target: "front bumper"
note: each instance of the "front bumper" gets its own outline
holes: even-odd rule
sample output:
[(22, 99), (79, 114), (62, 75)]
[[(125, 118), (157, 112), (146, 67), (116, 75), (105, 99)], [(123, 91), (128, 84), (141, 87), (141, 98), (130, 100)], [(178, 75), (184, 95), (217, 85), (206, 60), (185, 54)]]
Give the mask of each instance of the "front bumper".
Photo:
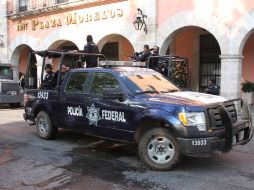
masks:
[(242, 120), (236, 122), (231, 125), (228, 125), (224, 133), (216, 136), (199, 138), (177, 138), (178, 143), (180, 150), (181, 153), (185, 155), (197, 156), (201, 156), (214, 153), (214, 152), (218, 151), (225, 152), (229, 152), (232, 148), (234, 146), (239, 145), (243, 145), (249, 142), (252, 138), (253, 134), (253, 131), (250, 120)]
[(23, 98), (24, 94), (22, 93), (20, 94), (12, 95), (0, 94), (0, 101), (1, 105), (3, 102), (3, 104), (12, 103), (23, 103)]

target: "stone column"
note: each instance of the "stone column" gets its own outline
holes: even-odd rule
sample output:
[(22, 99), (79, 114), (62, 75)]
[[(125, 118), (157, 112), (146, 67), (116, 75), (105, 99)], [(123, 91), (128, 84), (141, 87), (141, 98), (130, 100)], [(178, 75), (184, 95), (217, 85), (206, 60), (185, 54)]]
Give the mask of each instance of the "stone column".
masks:
[(41, 75), (42, 71), (43, 57), (42, 57), (38, 55), (34, 55), (36, 56), (36, 60), (37, 72), (37, 86), (39, 87), (41, 84)]
[(8, 39), (7, 32), (8, 28), (7, 27), (6, 8), (7, 4), (6, 5), (6, 0), (2, 0), (2, 2), (0, 4), (0, 63), (8, 63), (7, 56), (7, 37)]
[(221, 62), (221, 87), (220, 92), (221, 96), (222, 96), (229, 99), (238, 98), (240, 98), (241, 94), (241, 88), (242, 68), (242, 63), (243, 57), (242, 55), (226, 54), (222, 54), (221, 56), (220, 54)]

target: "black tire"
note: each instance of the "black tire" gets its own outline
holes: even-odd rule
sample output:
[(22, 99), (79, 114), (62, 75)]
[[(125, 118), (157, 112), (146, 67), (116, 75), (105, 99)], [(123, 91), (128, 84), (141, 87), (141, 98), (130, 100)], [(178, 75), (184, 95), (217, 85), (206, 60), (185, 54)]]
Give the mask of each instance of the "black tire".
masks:
[(11, 108), (20, 108), (21, 106), (21, 104), (19, 103), (11, 103), (9, 104)]
[(48, 114), (44, 111), (40, 111), (37, 116), (36, 119), (36, 130), (39, 137), (46, 140), (54, 138), (57, 134), (58, 132), (58, 128), (53, 126), (50, 118)]
[(142, 162), (148, 167), (153, 170), (162, 170), (164, 171), (172, 169), (178, 162), (179, 161), (181, 156), (177, 142), (175, 137), (170, 130), (163, 128), (153, 128), (142, 134), (140, 139), (139, 141), (138, 150), (139, 156)]

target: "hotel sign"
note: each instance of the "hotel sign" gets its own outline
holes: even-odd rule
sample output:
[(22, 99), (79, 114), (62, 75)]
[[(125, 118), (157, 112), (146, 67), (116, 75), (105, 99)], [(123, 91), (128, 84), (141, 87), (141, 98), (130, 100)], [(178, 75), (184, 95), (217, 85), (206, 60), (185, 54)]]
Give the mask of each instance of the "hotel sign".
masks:
[(118, 18), (123, 16), (123, 9), (121, 8), (117, 8), (119, 9), (114, 9), (102, 11), (95, 12), (91, 13), (81, 14), (76, 13), (76, 12), (68, 14), (63, 17), (53, 18), (49, 20), (43, 21), (42, 21), (38, 19), (32, 19), (29, 21), (18, 21), (17, 24), (17, 31), (23, 31), (28, 30), (29, 26), (33, 30), (41, 30), (50, 28), (59, 27), (65, 25), (80, 24), (86, 22), (86, 23), (96, 21), (111, 19)]

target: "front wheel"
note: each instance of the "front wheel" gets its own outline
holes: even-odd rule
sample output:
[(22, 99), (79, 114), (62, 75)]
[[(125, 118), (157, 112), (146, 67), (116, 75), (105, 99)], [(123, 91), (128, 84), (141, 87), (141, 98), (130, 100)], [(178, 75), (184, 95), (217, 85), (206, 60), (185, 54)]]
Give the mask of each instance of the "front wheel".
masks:
[(161, 128), (154, 128), (144, 133), (141, 137), (139, 143), (138, 150), (140, 158), (145, 165), (154, 170), (169, 170), (173, 168), (180, 159), (180, 153), (178, 145), (176, 139), (172, 133), (167, 129)]
[(39, 137), (43, 139), (51, 139), (56, 136), (57, 132), (58, 132), (57, 128), (52, 125), (51, 120), (49, 116), (45, 111), (40, 111), (42, 112), (39, 112), (36, 118), (36, 130)]

